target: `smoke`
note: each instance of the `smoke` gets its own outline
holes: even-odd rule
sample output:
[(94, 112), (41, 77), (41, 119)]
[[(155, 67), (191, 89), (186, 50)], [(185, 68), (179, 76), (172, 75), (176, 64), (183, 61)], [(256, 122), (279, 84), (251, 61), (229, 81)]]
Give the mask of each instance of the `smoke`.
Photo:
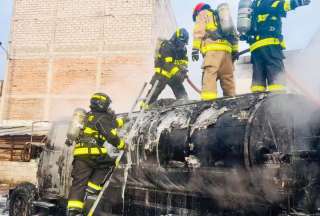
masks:
[(291, 90), (295, 92), (301, 93), (305, 95), (310, 99), (316, 102), (320, 105), (320, 77), (319, 62), (320, 38), (320, 32), (319, 30), (306, 49), (299, 51), (293, 51), (293, 53), (288, 55), (286, 62), (286, 67), (288, 80)]
[[(53, 89), (50, 98), (50, 103), (46, 106), (50, 121), (59, 121), (69, 119), (72, 115), (75, 108), (83, 108), (89, 111), (90, 99), (91, 95), (96, 92), (102, 92), (108, 94), (112, 101), (111, 107), (118, 113), (121, 112), (128, 112), (135, 100), (144, 82), (148, 82), (153, 74), (152, 68), (153, 61), (151, 57), (140, 56), (129, 61), (127, 58), (115, 57), (106, 60), (102, 65), (102, 72), (99, 78), (94, 76), (96, 75), (88, 74), (87, 79), (81, 73), (79, 77), (75, 75), (73, 80), (69, 83), (63, 83), (63, 85), (54, 85), (58, 88)], [(57, 71), (57, 76), (63, 76), (62, 72)]]
[[(77, 108), (82, 108), (88, 110), (90, 98), (90, 95), (94, 93), (91, 83), (85, 81), (77, 80), (73, 80), (72, 84), (60, 89), (58, 96), (52, 96), (49, 103), (47, 108), (49, 113), (49, 121), (64, 121), (70, 119), (72, 116), (73, 111)], [(81, 94), (79, 94), (79, 90)]]
[[(112, 68), (112, 78), (106, 82), (105, 86), (101, 86), (98, 90), (109, 94), (113, 102), (111, 107), (117, 112), (128, 112), (131, 108), (137, 98), (140, 91), (142, 87), (144, 82), (148, 82), (153, 74), (153, 63), (152, 59), (148, 58), (142, 58), (140, 64), (134, 64), (114, 65)], [(143, 97), (146, 93), (146, 89), (145, 89)]]

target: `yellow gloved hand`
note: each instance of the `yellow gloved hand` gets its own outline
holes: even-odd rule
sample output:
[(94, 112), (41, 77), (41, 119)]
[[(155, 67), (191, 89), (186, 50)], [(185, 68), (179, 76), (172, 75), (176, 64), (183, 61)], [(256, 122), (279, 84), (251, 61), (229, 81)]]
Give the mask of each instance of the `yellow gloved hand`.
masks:
[(117, 147), (118, 150), (124, 150), (126, 147), (126, 145), (123, 139), (122, 140), (121, 138), (120, 143)]
[(118, 128), (122, 128), (124, 125), (124, 119), (122, 118), (118, 118), (116, 119), (117, 127)]
[(143, 101), (140, 101), (139, 104), (139, 108), (142, 109), (146, 110), (149, 109), (149, 105)]
[(119, 167), (121, 158), (119, 157), (117, 157), (115, 161), (115, 165), (117, 169)]

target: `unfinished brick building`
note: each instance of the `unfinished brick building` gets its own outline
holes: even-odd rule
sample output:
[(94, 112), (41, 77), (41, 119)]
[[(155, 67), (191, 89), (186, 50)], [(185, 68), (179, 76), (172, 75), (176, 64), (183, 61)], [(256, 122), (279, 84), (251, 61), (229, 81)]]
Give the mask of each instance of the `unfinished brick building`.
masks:
[(87, 108), (90, 94), (96, 91), (103, 91), (109, 93), (114, 100), (114, 107), (119, 111), (127, 111), (142, 85), (152, 75), (153, 49), (157, 37), (168, 37), (176, 27), (176, 23), (169, 0), (40, 0), (15, 0), (12, 22), (10, 54), (12, 59), (8, 62), (8, 69), (5, 79), (4, 90), (1, 107), (3, 120), (52, 120), (70, 115), (73, 109), (78, 106)]

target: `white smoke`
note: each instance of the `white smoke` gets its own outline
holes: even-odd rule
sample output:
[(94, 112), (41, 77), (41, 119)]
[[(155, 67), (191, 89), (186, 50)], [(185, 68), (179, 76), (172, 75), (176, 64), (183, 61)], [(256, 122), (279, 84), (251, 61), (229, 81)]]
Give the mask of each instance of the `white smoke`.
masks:
[(293, 92), (301, 93), (305, 95), (309, 98), (320, 104), (320, 76), (319, 63), (320, 37), (320, 30), (318, 32), (305, 50), (297, 51), (291, 55), (287, 56), (286, 67), (288, 77), (288, 81), (290, 85)]

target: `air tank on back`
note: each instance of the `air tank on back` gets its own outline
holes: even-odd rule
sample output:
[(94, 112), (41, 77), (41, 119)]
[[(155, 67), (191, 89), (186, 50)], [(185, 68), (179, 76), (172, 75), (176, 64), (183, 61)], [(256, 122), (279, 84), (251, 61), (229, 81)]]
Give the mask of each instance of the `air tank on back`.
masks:
[(83, 128), (86, 114), (86, 112), (85, 110), (81, 108), (78, 108), (74, 110), (71, 122), (70, 122), (67, 133), (67, 137), (70, 141), (74, 141), (79, 135), (82, 128)]
[(251, 28), (251, 20), (252, 10), (251, 5), (252, 7), (252, 1), (250, 0), (241, 0), (239, 1), (238, 14), (237, 29), (240, 34), (243, 35), (247, 33)]
[(217, 9), (217, 13), (218, 15), (221, 28), (222, 32), (227, 35), (232, 35), (236, 33), (233, 21), (232, 20), (230, 9), (228, 4), (227, 3), (223, 3), (219, 5), (218, 5)]

